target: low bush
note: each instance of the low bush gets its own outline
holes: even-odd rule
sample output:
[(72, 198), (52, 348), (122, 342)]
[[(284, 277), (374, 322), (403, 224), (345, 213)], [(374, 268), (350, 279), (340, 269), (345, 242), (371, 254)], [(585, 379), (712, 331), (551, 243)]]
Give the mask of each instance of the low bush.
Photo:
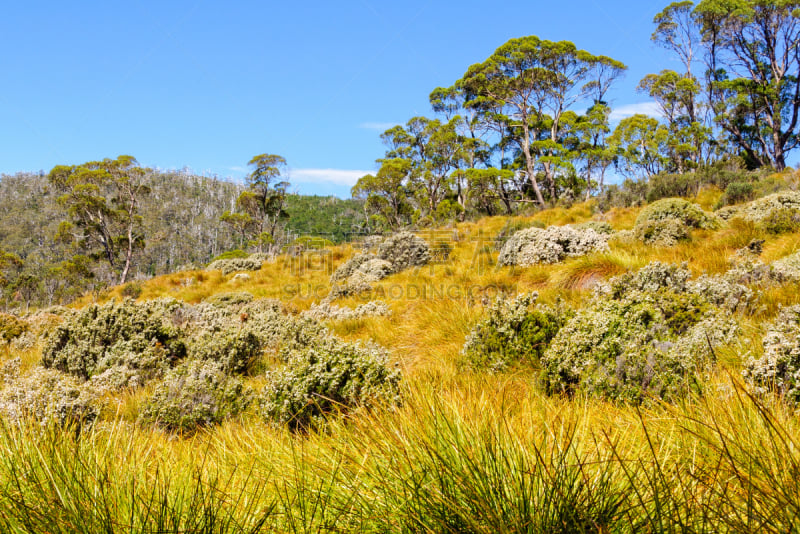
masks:
[(762, 392), (772, 391), (782, 396), (787, 402), (796, 405), (800, 402), (800, 306), (792, 306), (781, 310), (777, 319), (770, 325), (763, 339), (763, 355), (758, 358), (751, 358), (747, 363), (743, 372), (744, 376)]
[(758, 199), (739, 207), (736, 211), (736, 215), (748, 221), (759, 223), (770, 217), (776, 217), (776, 214), (784, 214), (800, 212), (800, 192), (796, 191), (783, 191)]
[(754, 186), (748, 182), (741, 182), (739, 181), (728, 184), (724, 193), (717, 203), (715, 207), (717, 209), (728, 206), (745, 202), (752, 200), (755, 194)]
[(71, 425), (78, 429), (92, 424), (99, 413), (99, 402), (96, 395), (91, 388), (81, 384), (79, 380), (55, 370), (36, 367), (23, 376), (19, 372), (19, 359), (11, 362), (11, 366), (7, 365), (3, 373), (4, 386), (0, 393), (0, 413), (10, 421), (19, 422), (31, 417), (44, 426), (53, 423), (63, 426)]
[(224, 276), (235, 272), (244, 271), (256, 271), (260, 270), (264, 263), (264, 259), (259, 257), (253, 257), (249, 256), (245, 258), (236, 258), (217, 260), (209, 264), (206, 268), (206, 270), (220, 270)]
[(243, 385), (240, 379), (227, 375), (221, 364), (211, 361), (189, 360), (169, 371), (162, 382), (158, 384), (144, 406), (140, 415), (141, 420), (158, 425), (169, 430), (185, 433), (192, 433), (200, 428), (213, 426), (244, 411), (253, 400), (253, 396)]
[(583, 223), (572, 225), (575, 229), (582, 230), (591, 229), (600, 234), (612, 235), (615, 231), (614, 228), (608, 222), (602, 221), (588, 221)]
[(689, 173), (677, 174), (660, 173), (650, 177), (648, 181), (648, 186), (646, 197), (647, 202), (654, 202), (661, 199), (673, 197), (687, 197), (696, 194), (700, 185), (701, 178), (694, 173), (688, 172)]
[(701, 294), (691, 292), (689, 272), (683, 267), (653, 263), (638, 272), (617, 277), (598, 287), (595, 297), (560, 329), (541, 358), (544, 385), (548, 392), (572, 394), (579, 391), (611, 399), (639, 402), (651, 397), (670, 400), (699, 389), (699, 375), (710, 371), (714, 364), (713, 347), (732, 342), (737, 332), (736, 323)]
[(538, 228), (543, 229), (547, 226), (540, 221), (532, 220), (517, 220), (509, 219), (508, 221), (501, 231), (495, 236), (494, 241), (495, 250), (500, 251), (506, 243), (513, 235), (521, 230), (532, 228)]
[(758, 225), (763, 230), (771, 234), (777, 235), (795, 232), (800, 230), (800, 209), (781, 208), (777, 208), (769, 211), (761, 220)]
[(14, 315), (2, 313), (0, 313), (0, 341), (9, 342), (24, 334), (28, 330), (28, 326), (27, 322)]
[(773, 262), (772, 267), (774, 271), (787, 279), (794, 280), (800, 280), (800, 251)]
[(514, 365), (521, 363), (535, 366), (539, 364), (539, 359), (568, 316), (565, 310), (542, 306), (533, 308), (538, 297), (537, 293), (528, 293), (509, 299), (498, 297), (488, 310), (487, 317), (475, 326), (468, 337), (462, 351), (467, 363), (474, 369), (487, 369), (494, 372), (503, 371)]
[(681, 220), (673, 218), (668, 218), (655, 221), (645, 221), (635, 226), (634, 231), (635, 238), (640, 241), (650, 245), (669, 247), (677, 245), (679, 241), (688, 240), (690, 236), (689, 229)]
[(688, 237), (689, 228), (715, 229), (720, 227), (721, 223), (717, 217), (705, 213), (700, 206), (679, 198), (669, 198), (654, 202), (642, 209), (635, 223), (634, 230), (636, 238), (646, 243), (665, 246), (672, 246), (680, 240)]
[(112, 301), (106, 304), (89, 306), (57, 327), (48, 338), (43, 351), (42, 362), (45, 367), (58, 370), (84, 380), (109, 370), (123, 383), (117, 383), (117, 387), (142, 385), (148, 380), (161, 375), (164, 371), (187, 354), (182, 332), (171, 323), (170, 318), (172, 312), (181, 307), (180, 302), (170, 299), (161, 299), (138, 304), (129, 299), (119, 303)]
[(512, 236), (503, 247), (498, 258), (498, 265), (506, 265), (529, 266), (541, 263), (549, 264), (561, 262), (568, 257), (575, 257), (608, 249), (608, 235), (598, 233), (592, 229), (579, 230), (570, 226), (552, 226), (545, 229), (531, 228), (519, 231)]
[(295, 430), (304, 428), (324, 422), (325, 418), (334, 413), (345, 413), (356, 408), (399, 403), (399, 385), (401, 376), (398, 370), (390, 366), (386, 351), (374, 345), (362, 345), (343, 342), (329, 336), (306, 346), (285, 351), (286, 367), (267, 374), (268, 382), (264, 389), (261, 399), (262, 414), (267, 421), (288, 426)]
[(251, 293), (242, 291), (238, 292), (218, 293), (206, 299), (204, 301), (216, 307), (225, 308), (235, 308), (240, 307), (253, 301), (254, 297)]
[(249, 255), (246, 251), (238, 249), (235, 250), (227, 251), (217, 256), (211, 260), (212, 263), (216, 261), (222, 260), (226, 260), (247, 258)]
[(392, 271), (396, 273), (412, 267), (422, 266), (428, 264), (431, 260), (431, 253), (429, 245), (422, 239), (409, 232), (400, 232), (389, 237), (378, 247), (377, 256), (381, 259), (389, 262), (392, 267)]
[(354, 309), (347, 307), (339, 307), (330, 303), (328, 300), (319, 304), (315, 304), (306, 312), (304, 312), (304, 316), (312, 318), (316, 320), (348, 320), (361, 319), (366, 317), (391, 316), (391, 311), (387, 305), (381, 301), (372, 301), (358, 306)]
[(260, 339), (252, 331), (240, 327), (214, 333), (206, 333), (192, 340), (189, 347), (192, 358), (202, 360), (217, 362), (223, 371), (229, 374), (245, 374), (250, 370), (261, 354), (262, 347)]

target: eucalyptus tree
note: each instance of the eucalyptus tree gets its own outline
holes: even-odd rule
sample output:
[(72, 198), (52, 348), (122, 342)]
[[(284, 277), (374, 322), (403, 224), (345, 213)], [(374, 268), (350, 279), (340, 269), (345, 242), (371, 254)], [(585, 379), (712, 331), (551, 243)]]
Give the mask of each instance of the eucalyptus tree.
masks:
[(693, 12), (700, 29), (710, 76), (711, 95), (717, 122), (729, 135), (735, 144), (753, 164), (761, 166), (770, 165), (779, 171), (785, 169), (787, 154), (800, 144), (798, 133), (798, 116), (800, 112), (800, 2), (784, 0), (702, 0)]
[(62, 193), (58, 200), (59, 204), (66, 209), (69, 219), (59, 226), (59, 240), (75, 243), (78, 248), (90, 251), (95, 258), (103, 258), (114, 271), (119, 271), (119, 284), (126, 283), (135, 254), (143, 249), (145, 245), (142, 218), (138, 213), (142, 197), (148, 194), (150, 190), (144, 179), (146, 172), (132, 156), (123, 155), (113, 160), (107, 159), (71, 166), (60, 165), (53, 168), (48, 175), (49, 181)]
[[(537, 177), (537, 164), (540, 164), (551, 200), (557, 199), (555, 174), (566, 153), (560, 138), (563, 116), (572, 106), (591, 95), (597, 87), (595, 66), (601, 61), (607, 63), (612, 60), (592, 55), (567, 41), (554, 42), (542, 40), (534, 35), (510, 40), (499, 48), (484, 62), (473, 65), (457, 83), (468, 97), (467, 105), (484, 111), (497, 120), (506, 122), (513, 132), (525, 164), (525, 170), (539, 204), (544, 208), (545, 202)], [(619, 71), (625, 68), (621, 63), (615, 62)]]
[(412, 172), (412, 163), (409, 159), (401, 158), (388, 158), (380, 161), (381, 166), (375, 175), (365, 175), (359, 179), (351, 191), (353, 198), (365, 200), (364, 208), (369, 219), (380, 226), (396, 230), (409, 222), (413, 209), (409, 202), (410, 193), (409, 183)]
[(667, 153), (669, 133), (665, 126), (659, 123), (657, 119), (642, 114), (638, 114), (621, 120), (609, 139), (609, 147), (618, 154), (618, 169), (624, 174), (633, 178), (645, 179), (666, 169), (669, 162)]

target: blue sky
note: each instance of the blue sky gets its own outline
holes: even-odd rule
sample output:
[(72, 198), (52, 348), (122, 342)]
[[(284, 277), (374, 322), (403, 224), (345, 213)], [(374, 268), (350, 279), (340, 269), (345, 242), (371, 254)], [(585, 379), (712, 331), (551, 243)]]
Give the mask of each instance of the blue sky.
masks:
[(649, 42), (653, 17), (668, 1), (508, 1), (496, 4), (469, 0), (449, 2), (355, 0), (332, 2), (212, 2), (208, 1), (48, 2), (6, 2), (0, 20), (0, 173), (46, 170), (56, 166), (131, 153), (144, 165), (163, 168), (189, 168), (198, 173), (241, 180), (250, 157), (265, 152), (283, 155), (289, 164), (289, 180), (299, 192), (349, 196), (350, 185), (363, 173), (375, 171), (374, 160), (384, 154), (379, 135), (386, 127), (419, 115), (431, 115), (427, 97), (434, 87), (451, 85), (472, 64), (482, 61), (508, 39), (531, 34), (550, 40), (570, 40), (592, 53), (608, 55), (626, 63), (631, 69), (610, 96), (618, 117), (648, 108), (647, 97), (634, 91), (644, 74), (675, 66), (668, 57)]

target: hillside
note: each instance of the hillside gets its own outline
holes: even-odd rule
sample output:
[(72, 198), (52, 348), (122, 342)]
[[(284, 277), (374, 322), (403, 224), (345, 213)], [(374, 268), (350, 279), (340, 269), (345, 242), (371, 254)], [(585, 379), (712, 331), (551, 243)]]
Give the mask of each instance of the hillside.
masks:
[[(60, 224), (68, 219), (66, 208), (57, 202), (63, 192), (52, 186), (44, 174), (19, 173), (14, 175), (0, 175), (0, 253), (10, 253), (20, 258), (22, 265), (6, 275), (8, 280), (0, 284), (0, 308), (9, 309), (36, 307), (67, 303), (87, 291), (99, 290), (113, 283), (114, 278), (108, 267), (90, 257), (73, 243), (66, 243), (58, 238)], [(144, 248), (135, 255), (129, 279), (134, 281), (193, 267), (202, 267), (217, 255), (240, 246), (236, 232), (220, 221), (222, 214), (233, 207), (244, 186), (219, 179), (198, 176), (182, 171), (151, 171), (145, 175), (143, 182), (150, 192), (142, 196), (137, 214), (141, 221)], [(329, 197), (290, 195), (286, 199), (286, 220), (282, 225), (281, 244), (303, 235), (314, 234), (338, 243), (363, 228), (362, 202)]]
[[(6, 530), (64, 531), (77, 522), (87, 525), (123, 524), (130, 529), (202, 529), (214, 521), (223, 532), (285, 531), (600, 532), (779, 532), (791, 530), (797, 516), (798, 427), (793, 381), (800, 327), (784, 320), (786, 307), (800, 305), (800, 196), (764, 197), (794, 199), (776, 211), (760, 200), (712, 214), (722, 192), (710, 187), (686, 202), (670, 199), (641, 208), (614, 208), (601, 213), (596, 201), (541, 211), (530, 217), (491, 217), (417, 234), (419, 238), (370, 239), (248, 264), (166, 274), (140, 283), (136, 303), (118, 304), (130, 290), (121, 286), (82, 297), (73, 310), (56, 308), (21, 319), (3, 316), (1, 409), (7, 422), (0, 431), (0, 521)], [(554, 263), (519, 264), (541, 248), (511, 245), (527, 234), (538, 240), (552, 231), (567, 252)], [(109, 324), (131, 339), (100, 354), (81, 340)], [(752, 361), (784, 349), (786, 374), (762, 374)], [(579, 346), (604, 347), (614, 358), (597, 352), (575, 372), (567, 365)], [(581, 250), (569, 249), (569, 232), (579, 232)], [(125, 333), (153, 327), (152, 338)], [(644, 243), (655, 235), (675, 244)], [(728, 321), (734, 335), (716, 336)], [(537, 301), (513, 299), (534, 291)], [(617, 312), (624, 321), (605, 330)], [(361, 262), (352, 259), (363, 251), (373, 251)]]

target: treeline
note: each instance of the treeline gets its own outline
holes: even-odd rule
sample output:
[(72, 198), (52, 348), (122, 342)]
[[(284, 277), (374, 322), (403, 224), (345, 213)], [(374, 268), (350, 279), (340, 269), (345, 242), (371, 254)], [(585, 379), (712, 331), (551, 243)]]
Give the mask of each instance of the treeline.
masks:
[[(15, 309), (69, 302), (87, 291), (97, 290), (121, 282), (129, 243), (131, 251), (130, 262), (123, 281), (133, 281), (188, 268), (200, 268), (220, 254), (242, 246), (240, 235), (220, 220), (226, 211), (235, 211), (237, 201), (246, 185), (195, 175), (187, 171), (165, 171), (142, 169), (124, 178), (119, 172), (115, 184), (96, 170), (74, 179), (72, 188), (57, 183), (57, 174), (71, 167), (58, 167), (51, 173), (0, 175), (0, 309)], [(322, 235), (336, 243), (364, 230), (363, 202), (326, 197), (286, 194), (284, 210), (286, 215), (276, 230), (278, 247), (306, 234)], [(135, 207), (125, 206), (123, 201), (125, 189), (118, 182), (134, 180), (137, 191)], [(127, 222), (131, 222), (131, 240), (127, 239)], [(126, 171), (139, 168), (133, 160)]]
[(681, 68), (646, 75), (637, 89), (656, 101), (662, 118), (638, 114), (622, 119), (612, 131), (607, 93), (628, 68), (619, 60), (581, 50), (569, 41), (553, 42), (533, 36), (511, 39), (484, 61), (471, 66), (452, 86), (433, 90), (429, 98), (436, 117), (416, 117), (381, 134), (387, 149), (376, 174), (362, 177), (352, 191), (354, 197), (364, 199), (373, 224), (390, 228), (441, 221), (472, 214), (512, 213), (522, 203), (543, 207), (603, 193), (609, 172), (626, 178), (629, 189), (647, 189), (652, 176), (668, 176), (679, 183), (686, 174), (700, 180), (704, 175), (765, 168), (783, 171), (788, 155), (798, 144), (798, 113), (800, 109), (800, 3), (764, 0), (703, 0), (696, 5), (692, 1), (673, 2), (655, 17), (652, 41), (670, 52)]

